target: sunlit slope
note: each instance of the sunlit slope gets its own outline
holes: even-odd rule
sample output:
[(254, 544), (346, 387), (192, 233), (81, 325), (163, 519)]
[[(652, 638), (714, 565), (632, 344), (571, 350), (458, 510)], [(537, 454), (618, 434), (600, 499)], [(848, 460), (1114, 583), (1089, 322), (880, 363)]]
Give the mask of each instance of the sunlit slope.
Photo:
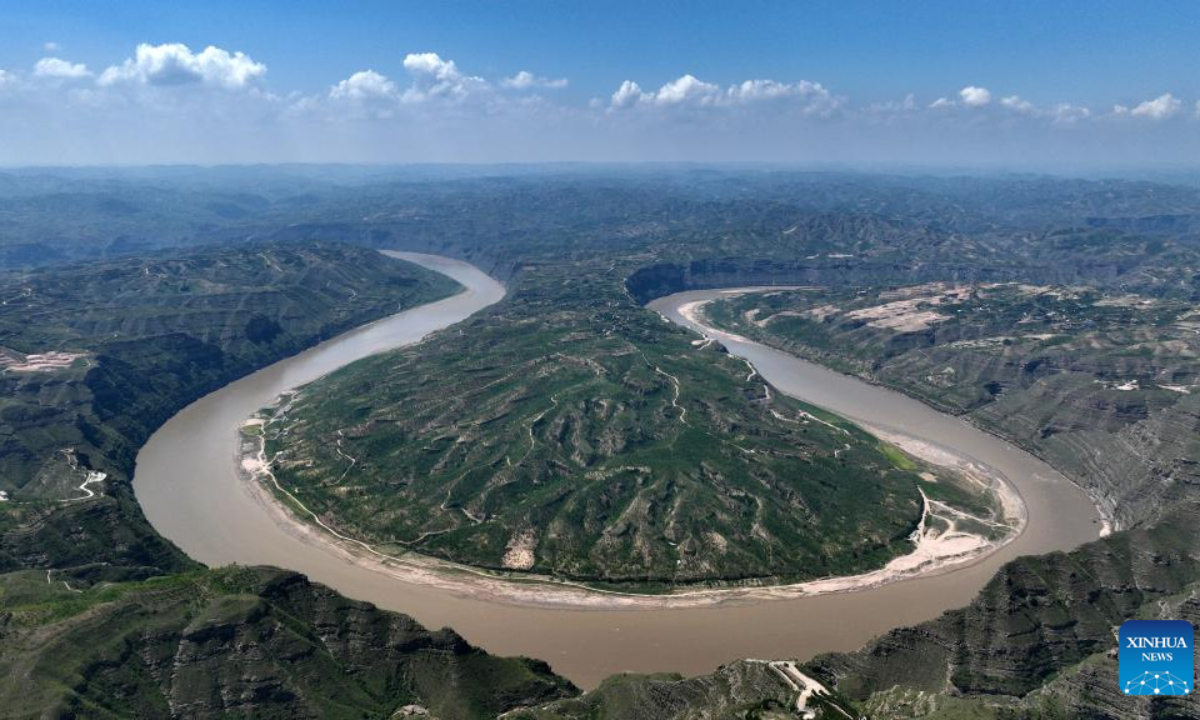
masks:
[[(1128, 697), (1120, 694), (1113, 630), (1129, 618), (1172, 618), (1200, 622), (1197, 513), (1195, 502), (1174, 507), (1155, 528), (1123, 531), (1067, 553), (1023, 557), (1005, 565), (970, 605), (914, 627), (896, 629), (855, 652), (824, 655), (799, 668), (829, 691), (806, 702), (819, 719), (853, 717), (940, 720), (1037, 720), (1102, 717), (1115, 719), (1195, 717), (1195, 702), (1192, 698)], [(617, 675), (591, 693), (518, 713), (513, 717), (541, 720), (632, 717), (660, 720), (701, 718), (790, 718), (799, 693), (765, 662), (739, 661), (708, 675), (685, 679), (668, 675)]]
[(1034, 452), (1100, 497), (1119, 522), (1126, 526), (1155, 516), (1173, 502), (1191, 495), (1200, 478), (1195, 459), (1200, 456), (1200, 314), (1192, 300), (1073, 287), (1014, 284), (953, 284), (938, 283), (883, 290), (809, 288), (795, 292), (751, 294), (710, 304), (707, 311), (716, 321), (737, 332), (895, 388), (955, 414), (960, 414)]
[(878, 441), (850, 424), (776, 394), (743, 362), (637, 306), (608, 280), (572, 269), (570, 276), (545, 268), (524, 278), (512, 297), (492, 311), (449, 330), (422, 345), (362, 361), (301, 390), (267, 426), (268, 447), (279, 482), (332, 527), (396, 552), (410, 549), (482, 567), (533, 571), (572, 579), (623, 583), (632, 588), (691, 582), (810, 578), (868, 570), (907, 550), (922, 508), (916, 471), (882, 451)]
[(103, 572), (109, 577), (139, 576), (189, 567), (189, 561), (151, 529), (133, 498), (129, 482), (137, 449), (162, 422), (200, 395), (335, 334), (399, 310), (457, 292), (458, 286), (444, 276), (361, 248), (324, 243), (222, 247), (0, 275), (0, 493), (0, 570), (34, 567)]
[(6, 603), (0, 626), (0, 668), (0, 716), (7, 718), (44, 717), (159, 717), (378, 718), (406, 712), (451, 720), (492, 718), (511, 708), (575, 694), (576, 690), (541, 661), (493, 656), (468, 644), (451, 630), (428, 631), (411, 618), (347, 599), (294, 573), (272, 568), (236, 568), (202, 571), (79, 591), (57, 582), (47, 584), (38, 570), (0, 575), (0, 596)]

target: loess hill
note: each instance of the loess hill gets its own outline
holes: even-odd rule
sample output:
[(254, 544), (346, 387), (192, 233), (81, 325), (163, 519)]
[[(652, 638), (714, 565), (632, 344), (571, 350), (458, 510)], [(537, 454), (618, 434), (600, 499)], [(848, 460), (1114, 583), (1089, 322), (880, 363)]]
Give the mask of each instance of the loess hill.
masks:
[(1073, 286), (1036, 286), (1015, 283), (970, 285), (939, 283), (880, 290), (817, 288), (723, 299), (706, 307), (712, 319), (734, 331), (892, 387), (954, 414), (964, 415), (981, 426), (1031, 450), (1093, 492), (1122, 526), (1131, 526), (1188, 497), (1200, 480), (1196, 462), (1200, 452), (1200, 314), (1192, 300)]
[[(1087, 473), (1060, 468), (1096, 489), (1111, 485), (1124, 530), (1073, 551), (1018, 559), (998, 573), (970, 606), (883, 636), (855, 653), (818, 658), (803, 669), (835, 690), (857, 718), (1198, 718), (1196, 699), (1117, 697), (1113, 629), (1128, 617), (1177, 617), (1200, 623), (1195, 463), (1199, 457), (1193, 345), (1170, 303), (1200, 301), (1200, 191), (1191, 185), (1019, 177), (898, 177), (824, 173), (683, 171), (672, 177), (560, 176), (476, 179), (377, 176), (344, 186), (279, 170), (195, 169), (196, 179), (164, 177), (70, 180), (37, 173), (0, 173), (0, 268), (86, 260), (86, 264), (1, 276), (0, 315), (6, 364), (53, 351), (95, 355), (23, 380), (5, 370), (2, 491), (18, 496), (0, 504), (0, 684), (0, 717), (148, 717), (173, 707), (196, 716), (389, 717), (409, 702), (428, 707), (437, 718), (494, 717), (513, 705), (536, 704), (507, 718), (792, 718), (796, 693), (759, 663), (737, 662), (705, 677), (616, 676), (592, 693), (547, 704), (557, 685), (536, 666), (486, 658), (449, 633), (421, 631), (403, 617), (377, 612), (277, 571), (200, 571), (145, 523), (127, 484), (140, 434), (206, 388), (336, 331), (418, 300), (399, 279), (413, 268), (339, 246), (253, 247), (281, 261), (282, 274), (248, 262), (244, 237), (342, 240), (463, 256), (503, 278), (542, 259), (622, 258), (637, 301), (688, 288), (776, 283), (826, 286), (828, 299), (797, 299), (793, 311), (843, 300), (878, 306), (880, 289), (928, 282), (1087, 285), (1106, 295), (1138, 293), (1164, 312), (1108, 308), (1112, 323), (1073, 300), (1042, 295), (1019, 301), (1065, 314), (1029, 333), (1064, 335), (970, 348), (970, 341), (1013, 334), (1007, 322), (978, 315), (980, 335), (952, 319), (915, 334), (829, 318), (830, 345), (774, 335), (794, 352), (811, 342), (811, 357), (929, 399), (936, 394), (980, 424), (1008, 416), (1013, 437), (1058, 465), (1053, 447), (1077, 447), (1074, 457), (1094, 456)], [(23, 344), (49, 326), (100, 313), (101, 295), (76, 297), (68, 288), (103, 289), (135, 301), (158, 280), (140, 271), (169, 259), (149, 252), (173, 246), (188, 281), (239, 268), (227, 287), (254, 302), (206, 294), (194, 281), (158, 297), (160, 322), (116, 346), (103, 337)], [(126, 389), (136, 398), (102, 420), (81, 378), (87, 362), (128, 363), (136, 380), (152, 357), (172, 359), (154, 381)], [(106, 440), (76, 466), (59, 462), (35, 485), (28, 448), (50, 450), (87, 429), (88, 442)], [(238, 326), (295, 302), (308, 312), (278, 315), (288, 343), (252, 353)], [(23, 323), (25, 276), (65, 288), (38, 305), (38, 323)], [(95, 498), (71, 502), (89, 464), (110, 474)], [(171, 338), (218, 325), (229, 330), (155, 354)], [(110, 306), (108, 322), (132, 329), (138, 319)], [(679, 349), (719, 368), (727, 361), (682, 345)], [(191, 311), (220, 301), (221, 319)], [(867, 289), (863, 298), (846, 298), (838, 286)], [(547, 318), (573, 306), (539, 305)], [(236, 247), (177, 250), (216, 241)], [(219, 368), (197, 358), (232, 358)], [(482, 336), (506, 348), (516, 339)], [(214, 656), (233, 669), (213, 672)]]
[(338, 333), (415, 304), (453, 294), (458, 286), (440, 274), (360, 248), (324, 243), (303, 243), (292, 245), (252, 244), (0, 274), (0, 572), (29, 567), (72, 569), (90, 580), (134, 576), (189, 567), (191, 562), (150, 529), (134, 498), (129, 484), (137, 449), (160, 424), (192, 400), (243, 375)]
[(909, 538), (923, 511), (914, 467), (857, 427), (773, 392), (747, 365), (634, 304), (609, 273), (548, 264), (524, 274), (506, 302), (418, 346), (361, 361), (305, 388), (277, 411), (266, 427), (266, 444), (278, 482), (330, 526), (394, 552), (411, 550), (484, 568), (516, 570), (648, 590), (675, 584), (720, 581), (794, 580), (867, 571), (912, 548)]
[(46, 583), (40, 570), (0, 574), (0, 668), (0, 718), (230, 718), (377, 718), (414, 716), (456, 720), (490, 719), (514, 708), (571, 696), (579, 692), (540, 661), (492, 656), (472, 646), (449, 629), (429, 631), (410, 618), (347, 599), (296, 574), (276, 569), (232, 567), (214, 571), (197, 571), (79, 591), (60, 582)]

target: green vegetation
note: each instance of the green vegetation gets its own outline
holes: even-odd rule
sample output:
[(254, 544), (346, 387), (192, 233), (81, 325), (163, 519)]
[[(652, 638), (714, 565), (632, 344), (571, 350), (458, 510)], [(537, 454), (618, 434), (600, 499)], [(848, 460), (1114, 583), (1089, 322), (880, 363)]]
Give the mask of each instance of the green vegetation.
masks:
[(520, 570), (644, 591), (680, 583), (795, 580), (867, 571), (906, 551), (922, 509), (912, 460), (883, 452), (874, 439), (854, 426), (775, 393), (741, 362), (632, 303), (605, 277), (590, 276), (585, 268), (544, 264), (493, 310), (416, 347), (361, 361), (305, 388), (267, 426), (267, 446), (278, 481), (333, 528), (381, 546), (408, 549), (486, 568)]
[(676, 675), (618, 675), (607, 679), (597, 688), (580, 697), (561, 700), (539, 708), (529, 708), (508, 715), (515, 720), (613, 720), (628, 718), (643, 720), (789, 720), (800, 717), (834, 720), (859, 717), (856, 706), (837, 693), (815, 693), (807, 697), (803, 714), (797, 707), (800, 693), (785, 676), (768, 662), (748, 660), (732, 663), (708, 675), (686, 679)]
[(0, 471), (0, 572), (22, 568), (70, 568), (77, 583), (136, 578), (189, 568), (193, 564), (151, 529), (133, 498), (129, 482), (137, 449), (160, 424), (190, 401), (238, 377), (338, 333), (400, 309), (454, 293), (456, 285), (442, 275), (359, 248), (311, 242), (292, 246), (258, 245), (120, 260), (0, 275)]
[(619, 675), (608, 678), (599, 687), (583, 696), (558, 702), (543, 708), (525, 710), (511, 715), (516, 720), (616, 720), (620, 718), (637, 718), (644, 720), (691, 717), (728, 718), (754, 718), (758, 720), (772, 720), (795, 717), (790, 713), (796, 696), (765, 663), (739, 662), (710, 675), (687, 680), (677, 675)]
[[(1121, 532), (1070, 552), (1023, 558), (1006, 565), (967, 608), (951, 611), (931, 622), (890, 632), (854, 654), (825, 656), (809, 664), (819, 676), (836, 683), (841, 692), (873, 709), (878, 717), (924, 717), (939, 705), (963, 709), (945, 696), (966, 696), (985, 718), (1091, 717), (1111, 712), (1119, 717), (1144, 715), (1151, 705), (1148, 699), (1132, 702), (1120, 694), (1113, 657), (1113, 629), (1128, 619), (1143, 616), (1200, 620), (1200, 604), (1197, 600), (1200, 548), (1200, 506), (1193, 501), (1171, 508), (1154, 527)], [(1155, 711), (1166, 717), (1187, 703), (1163, 698)], [(925, 703), (905, 706), (901, 701), (915, 693), (925, 693)]]
[(239, 716), (348, 718), (385, 717), (418, 707), (443, 720), (490, 718), (513, 708), (574, 695), (577, 691), (540, 661), (493, 657), (473, 647), (449, 630), (430, 632), (406, 616), (379, 611), (369, 604), (350, 601), (295, 574), (273, 569), (232, 567), (218, 571), (202, 571), (80, 591), (46, 581), (31, 572), (0, 574), (0, 668), (0, 715), (6, 718), (61, 717), (159, 717), (177, 715), (199, 718)]
[[(401, 353), (376, 361), (399, 375), (381, 399), (350, 383), (357, 368), (323, 384), (310, 403), (335, 386), (363, 399), (362, 418), (381, 417), (386, 441), (427, 435), (402, 417), (406, 408), (448, 438), (473, 437), (475, 445), (420, 445), (396, 456), (412, 474), (423, 467), (419, 450), (476, 473), (424, 506), (424, 529), (447, 530), (446, 549), (495, 565), (521, 522), (546, 521), (541, 487), (567, 488), (562, 519), (597, 517), (616, 548), (639, 531), (653, 542), (656, 578), (684, 553), (667, 544), (696, 534), (705, 512), (743, 533), (737, 505), (721, 494), (758, 465), (722, 455), (717, 436), (756, 446), (797, 437), (768, 410), (793, 418), (805, 407), (772, 397), (735, 363), (634, 312), (620, 286), (637, 302), (686, 288), (790, 283), (814, 289), (734, 310), (724, 319), (751, 330), (742, 312), (772, 315), (835, 303), (840, 311), (819, 323), (783, 314), (758, 337), (915, 395), (1016, 440), (1110, 499), (1127, 530), (1074, 551), (1009, 563), (970, 607), (883, 637), (858, 653), (824, 657), (807, 669), (871, 716), (952, 718), (1187, 717), (1196, 713), (1185, 701), (1113, 698), (1112, 627), (1126, 617), (1159, 615), (1199, 621), (1195, 496), (1200, 418), (1195, 387), (1195, 331), (1185, 314), (1200, 298), (1200, 190), (1189, 185), (1028, 177), (916, 178), (761, 169), (524, 169), (517, 178), (448, 168), (173, 169), (0, 172), (0, 268), (52, 267), (0, 279), (0, 363), (48, 362), (53, 370), (0, 376), (0, 493), (0, 591), (0, 716), (152, 716), (169, 714), (385, 717), (412, 701), (443, 717), (490, 717), (523, 703), (536, 718), (787, 718), (794, 695), (754, 663), (735, 663), (705, 678), (620, 676), (580, 699), (536, 664), (488, 658), (446, 632), (432, 634), (274, 570), (201, 572), (146, 524), (127, 486), (135, 451), (151, 430), (192, 397), (325, 336), (449, 290), (422, 276), (361, 249), (319, 245), (245, 245), (247, 238), (289, 242), (328, 239), (457, 255), (512, 283), (515, 297), (486, 317), (433, 340), (446, 368)], [(929, 309), (951, 316), (922, 331), (897, 331), (843, 318), (899, 288), (930, 282), (1054, 286), (1021, 298), (996, 288)], [(613, 475), (621, 498), (583, 492), (600, 484), (576, 481), (624, 454), (651, 451), (671, 483), (640, 487), (636, 477)], [(620, 448), (600, 442), (611, 419), (590, 398), (624, 401), (631, 422), (650, 430)], [(904, 511), (903, 459), (856, 436), (857, 460), (888, 468)], [(343, 430), (349, 444), (366, 438), (348, 403), (311, 427), (315, 439)], [(522, 483), (505, 489), (485, 469), (528, 447)], [(690, 477), (675, 448), (701, 453), (722, 477)], [(557, 560), (583, 548), (560, 542), (554, 557), (534, 554), (539, 570), (580, 569)], [(784, 469), (817, 461), (773, 456), (776, 489), (795, 481)], [(70, 503), (90, 471), (108, 473), (93, 499)], [(803, 447), (817, 459), (830, 448), (811, 422)], [(566, 361), (594, 356), (602, 376)], [(329, 445), (313, 454), (343, 472)], [(453, 350), (478, 352), (475, 366), (449, 356)], [(365, 467), (372, 482), (406, 480)], [(483, 531), (464, 511), (471, 512), (504, 532)], [(756, 563), (752, 539), (734, 548)], [(571, 528), (579, 544), (600, 530)], [(644, 351), (646, 360), (619, 355), (624, 346)], [(485, 333), (494, 321), (521, 333)], [(636, 523), (611, 524), (631, 507)], [(1152, 302), (1120, 305), (1127, 293)], [(406, 406), (405, 387), (423, 402)], [(307, 487), (316, 502), (330, 489)]]
[(1099, 496), (1125, 526), (1150, 518), (1173, 502), (1188, 497), (1200, 480), (1195, 460), (1200, 457), (1200, 313), (1191, 301), (1124, 293), (1108, 293), (1085, 287), (1042, 287), (1016, 284), (949, 285), (932, 284), (879, 290), (818, 288), (727, 298), (707, 306), (713, 320), (734, 331), (895, 388), (946, 411), (966, 416), (981, 426), (1031, 450)]
[[(1120, 693), (1114, 656), (1113, 629), (1129, 618), (1176, 618), (1200, 623), (1200, 532), (1200, 505), (1194, 502), (1174, 508), (1154, 528), (1123, 531), (1068, 553), (1021, 558), (1004, 566), (969, 606), (915, 627), (894, 630), (854, 653), (822, 655), (806, 665), (803, 670), (837, 692), (832, 699), (851, 713), (881, 720), (915, 719), (1048, 720), (1088, 717), (1192, 717), (1195, 701), (1188, 698), (1127, 698)], [(787, 702), (786, 690), (771, 677), (764, 664), (742, 661), (708, 675), (686, 680), (656, 676), (619, 676), (582, 697), (560, 701), (527, 716), (535, 719), (644, 717), (660, 719), (788, 717), (765, 714)], [(823, 717), (845, 717), (838, 711)]]

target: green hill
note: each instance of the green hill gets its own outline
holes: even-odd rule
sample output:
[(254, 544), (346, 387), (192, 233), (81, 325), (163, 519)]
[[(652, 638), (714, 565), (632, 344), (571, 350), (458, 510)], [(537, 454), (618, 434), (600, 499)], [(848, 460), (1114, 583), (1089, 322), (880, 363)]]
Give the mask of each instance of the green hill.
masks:
[(407, 712), (445, 720), (490, 719), (510, 709), (576, 694), (576, 690), (541, 661), (494, 657), (471, 646), (451, 630), (428, 631), (407, 616), (380, 611), (369, 604), (351, 601), (296, 574), (274, 569), (233, 567), (217, 571), (201, 571), (83, 591), (45, 582), (40, 571), (0, 575), (0, 668), (0, 718), (38, 717), (349, 718), (403, 716)]
[(133, 498), (129, 482), (137, 449), (162, 422), (194, 399), (256, 369), (365, 322), (455, 292), (457, 285), (440, 274), (360, 248), (324, 243), (213, 248), (0, 275), (0, 493), (0, 572), (21, 568), (79, 568), (80, 576), (134, 577), (191, 567), (192, 563), (151, 529)]
[(602, 274), (577, 265), (545, 265), (523, 277), (508, 299), (491, 310), (418, 346), (367, 359), (307, 386), (266, 426), (267, 445), (278, 481), (333, 528), (398, 552), (408, 549), (485, 568), (518, 570), (652, 591), (684, 583), (797, 580), (870, 570), (911, 549), (909, 538), (922, 512), (917, 472), (855, 426), (776, 393), (743, 363), (636, 305)]

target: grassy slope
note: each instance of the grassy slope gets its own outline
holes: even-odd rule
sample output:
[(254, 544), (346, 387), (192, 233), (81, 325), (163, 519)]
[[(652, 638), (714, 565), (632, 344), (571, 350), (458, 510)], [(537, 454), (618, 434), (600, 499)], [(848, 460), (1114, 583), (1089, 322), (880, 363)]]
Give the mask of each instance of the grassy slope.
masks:
[(295, 574), (273, 569), (235, 568), (201, 571), (75, 592), (58, 583), (47, 584), (39, 571), (0, 575), (0, 665), (8, 670), (0, 678), (0, 718), (60, 716), (113, 717), (181, 715), (200, 718), (233, 716), (339, 718), (386, 717), (406, 705), (420, 705), (442, 720), (490, 718), (511, 708), (572, 695), (576, 690), (539, 661), (493, 657), (469, 645), (450, 630), (428, 631), (406, 616), (380, 611), (368, 604), (350, 601)]
[(279, 480), (328, 523), (380, 544), (411, 548), (479, 566), (501, 568), (508, 551), (521, 542), (534, 554), (532, 570), (592, 581), (660, 584), (766, 578), (808, 578), (870, 570), (911, 547), (907, 539), (921, 513), (916, 473), (898, 468), (870, 436), (835, 418), (820, 422), (815, 411), (769, 390), (745, 365), (635, 305), (606, 278), (573, 267), (545, 267), (523, 278), (511, 297), (492, 312), (442, 334), (419, 347), (366, 360), (305, 388), (281, 420), (269, 425), (269, 450), (287, 450), (275, 463)]
[[(838, 692), (838, 701), (876, 719), (925, 718), (929, 720), (1063, 720), (1085, 716), (1119, 719), (1197, 717), (1194, 698), (1131, 701), (1118, 693), (1115, 662), (1108, 654), (1115, 646), (1114, 629), (1127, 619), (1166, 617), (1199, 620), (1200, 506), (1193, 502), (1175, 508), (1153, 528), (1124, 531), (1070, 552), (1020, 558), (1004, 566), (970, 605), (916, 626), (893, 630), (856, 652), (822, 656), (809, 663), (806, 671)], [(527, 715), (539, 719), (645, 717), (660, 720), (690, 720), (694, 718), (765, 718), (791, 696), (757, 664), (735, 663), (712, 674), (687, 680), (654, 676), (620, 676), (581, 698), (564, 700)], [(842, 717), (832, 711), (823, 717)]]
[[(1200, 511), (1185, 485), (1179, 493), (1186, 500), (1162, 505), (1163, 516), (1070, 552), (1019, 559), (1005, 566), (970, 605), (918, 626), (894, 630), (855, 653), (826, 655), (810, 663), (809, 667), (872, 718), (1046, 720), (1085, 717), (1134, 718), (1196, 717), (1194, 699), (1130, 700), (1117, 693), (1116, 663), (1109, 655), (1117, 625), (1134, 617), (1200, 618), (1196, 597), (1200, 566)], [(842, 319), (823, 324), (785, 315), (768, 325), (776, 343), (849, 371), (870, 372), (905, 391), (950, 407), (970, 407), (991, 402), (987, 383), (1002, 380), (1006, 392), (1022, 392), (1020, 384), (997, 370), (1022, 366), (1032, 355), (1065, 373), (1089, 369), (1088, 391), (1121, 398), (1132, 392), (1093, 387), (1097, 378), (1116, 385), (1131, 377), (1163, 381), (1163, 371), (1145, 373), (1149, 363), (1170, 369), (1164, 377), (1185, 383), (1194, 375), (1184, 347), (1174, 342), (1154, 353), (1128, 352), (1129, 338), (1174, 340), (1181, 308), (1168, 302), (1148, 311), (1094, 304), (1092, 296), (1076, 299), (1071, 312), (1063, 313), (1062, 300), (1039, 293), (1020, 300), (1006, 291), (972, 308), (945, 307), (951, 318), (914, 348), (913, 338)], [(873, 296), (810, 291), (720, 302), (710, 314), (738, 332), (772, 339), (743, 316), (756, 308), (755, 320), (843, 300), (845, 311), (877, 304)], [(611, 690), (588, 696), (590, 717), (601, 717), (652, 691), (657, 705), (672, 708), (659, 717), (686, 718), (723, 708), (721, 703), (647, 677), (627, 678), (618, 694)], [(751, 676), (736, 665), (694, 683), (754, 687)], [(579, 700), (556, 703), (545, 717), (578, 717)], [(775, 697), (775, 688), (761, 688), (742, 696), (743, 709)], [(1019, 327), (1027, 337), (979, 343)], [(1030, 302), (1043, 325), (1016, 324), (1031, 312)], [(1063, 334), (1056, 339), (1029, 337), (1050, 331)], [(936, 371), (948, 366), (958, 369), (950, 378)], [(1079, 357), (1080, 346), (1092, 351), (1084, 364)], [(1167, 398), (1186, 402), (1188, 396), (1172, 393)], [(1075, 361), (1075, 367), (1062, 371), (1065, 359)], [(856, 366), (854, 358), (875, 360)], [(1183, 457), (1197, 456), (1185, 447)]]
[[(946, 287), (894, 291), (812, 290), (771, 296), (747, 296), (710, 305), (712, 314), (731, 329), (895, 388), (949, 412), (965, 415), (980, 425), (1035, 452), (1081, 484), (1105, 497), (1126, 525), (1151, 517), (1172, 501), (1187, 497), (1200, 478), (1195, 459), (1200, 456), (1200, 320), (1193, 302), (1098, 292), (1080, 288), (1037, 288), (1009, 285), (976, 287), (968, 298), (944, 301)], [(878, 327), (855, 313), (888, 304), (907, 294), (922, 301), (914, 310), (939, 314), (942, 320), (912, 332)], [(752, 323), (744, 313), (757, 311)]]
[[(364, 249), (313, 242), (297, 246), (257, 245), (242, 249), (220, 248), (11, 274), (0, 277), (0, 346), (22, 355), (66, 351), (84, 355), (69, 367), (43, 372), (0, 372), (0, 487), (11, 499), (0, 503), (0, 571), (26, 567), (79, 568), (80, 579), (140, 577), (190, 567), (190, 562), (149, 528), (128, 487), (137, 449), (157, 426), (190, 401), (246, 373), (349, 328), (406, 307), (453, 293), (455, 285), (445, 277)], [(96, 499), (83, 500), (78, 487), (92, 469), (109, 475)]]
[[(408, 703), (423, 706), (439, 718), (489, 718), (511, 707), (569, 695), (575, 690), (538, 661), (496, 658), (469, 646), (451, 631), (428, 632), (408, 618), (349, 601), (292, 573), (268, 569), (200, 570), (146, 524), (128, 486), (134, 450), (157, 424), (194, 397), (243, 373), (365, 321), (454, 292), (454, 284), (439, 275), (356, 248), (310, 244), (199, 251), (172, 258), (137, 259), (9, 276), (4, 286), (22, 299), (0, 309), (0, 342), (23, 355), (59, 349), (87, 353), (87, 361), (47, 373), (1, 375), (5, 427), (4, 486), (13, 495), (0, 509), (0, 717), (142, 717), (181, 714), (191, 717), (342, 717), (387, 716)], [(63, 496), (93, 467), (111, 475), (95, 499), (64, 503)]]
[[(729, 184), (745, 196), (770, 198), (750, 209), (756, 225), (746, 223), (745, 200), (675, 206), (647, 221), (635, 209), (640, 198), (660, 197), (664, 193), (640, 191), (618, 197), (619, 223), (595, 231), (601, 237), (656, 238), (680, 231), (668, 225), (683, 216), (703, 230), (683, 238), (678, 256), (699, 260), (704, 281), (732, 284), (777, 280), (796, 281), (877, 276), (910, 283), (912, 277), (1024, 277), (1045, 279), (1049, 276), (1172, 287), (1198, 288), (1194, 255), (1180, 259), (1181, 245), (1174, 237), (1191, 223), (1196, 202), (1163, 186), (1073, 182), (1053, 180), (999, 182), (977, 181), (960, 178), (934, 182), (938, 187), (910, 191), (902, 180), (886, 180), (882, 193), (859, 192), (863, 179), (851, 177), (834, 184), (820, 178), (762, 182), (747, 188), (744, 180)], [(345, 223), (335, 228), (373, 242), (395, 242), (397, 238), (426, 237), (432, 249), (459, 243), (432, 218), (464, 218), (463, 240), (485, 249), (512, 235), (542, 237), (560, 245), (576, 242), (577, 223), (568, 230), (510, 232), (502, 219), (494, 233), (481, 228), (481, 217), (501, 217), (509, 208), (528, 207), (533, 218), (556, 216), (557, 210), (538, 203), (541, 193), (521, 187), (522, 196), (501, 198), (497, 212), (473, 213), (451, 196), (437, 212), (405, 212), (411, 222), (382, 221), (359, 226), (364, 213), (359, 207), (347, 208)], [(967, 243), (950, 242), (950, 237), (924, 234), (891, 255), (874, 253), (868, 232), (812, 229), (794, 203), (811, 198), (827, 198), (820, 207), (849, 208), (933, 220), (955, 232), (968, 232)], [(1081, 225), (1099, 223), (1113, 230), (1064, 231), (1045, 238), (1010, 232), (1012, 226), (1042, 229), (1052, 223)], [(86, 215), (81, 219), (100, 243), (114, 240), (102, 221)], [(827, 250), (856, 253), (854, 260), (794, 261)], [(301, 237), (329, 237), (328, 228), (310, 225), (288, 233)], [(29, 237), (45, 237), (44, 217), (33, 218)], [(580, 199), (572, 194), (565, 204), (571, 219), (579, 217)], [(74, 216), (86, 205), (72, 196), (64, 204)], [(22, 256), (44, 262), (45, 248), (39, 246)], [(136, 227), (134, 236), (159, 237), (160, 231)], [(1093, 678), (1077, 688), (1092, 693), (1100, 682)], [(884, 233), (882, 245), (894, 244), (896, 231)], [(759, 269), (758, 256), (780, 260)], [(976, 257), (964, 255), (966, 245), (984, 251)], [(128, 237), (110, 244), (129, 252)], [(386, 194), (394, 207), (396, 189), (388, 186)], [(295, 207), (308, 207), (311, 199), (303, 197)], [(720, 248), (709, 242), (715, 236), (723, 239)], [(57, 233), (64, 239), (78, 234), (73, 231)], [(586, 197), (594, 198), (596, 189), (587, 186)], [(704, 263), (704, 258), (720, 258), (719, 262)]]

